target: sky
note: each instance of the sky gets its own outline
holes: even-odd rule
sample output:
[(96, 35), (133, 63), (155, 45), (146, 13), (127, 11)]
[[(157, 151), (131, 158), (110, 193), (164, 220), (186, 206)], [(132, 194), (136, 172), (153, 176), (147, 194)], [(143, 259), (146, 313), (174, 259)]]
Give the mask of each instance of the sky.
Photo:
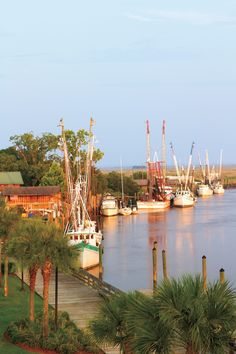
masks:
[(178, 160), (183, 164), (187, 162), (192, 142), (195, 141), (194, 160), (197, 164), (198, 151), (202, 156), (207, 148), (209, 152), (210, 163), (218, 163), (220, 148), (224, 150), (223, 159), (226, 164), (236, 163), (235, 149), (236, 131), (236, 44), (236, 0), (177, 0), (99, 0), (49, 0), (34, 1), (30, 0), (0, 0), (0, 112), (1, 130), (0, 149), (9, 147), (9, 136), (31, 131), (38, 135), (44, 132), (59, 133), (58, 122), (64, 116), (65, 127), (72, 130), (88, 129), (90, 115), (95, 119), (96, 146), (105, 153), (100, 167), (118, 166), (122, 157), (123, 166), (144, 165), (146, 158), (145, 133), (145, 120), (150, 120), (152, 155), (156, 151), (160, 155), (162, 119), (166, 120), (166, 134), (168, 161), (172, 161), (169, 142), (173, 142)]

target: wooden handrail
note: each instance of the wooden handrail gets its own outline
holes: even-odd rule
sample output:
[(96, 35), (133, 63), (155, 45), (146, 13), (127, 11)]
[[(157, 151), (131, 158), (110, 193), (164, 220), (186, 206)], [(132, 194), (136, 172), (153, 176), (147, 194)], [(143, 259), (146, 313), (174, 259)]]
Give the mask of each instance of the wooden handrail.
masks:
[(119, 294), (123, 293), (123, 291), (99, 279), (88, 272), (85, 270), (81, 269), (79, 270), (73, 270), (73, 276), (77, 278), (83, 282), (86, 285), (96, 290), (102, 295), (112, 295)]

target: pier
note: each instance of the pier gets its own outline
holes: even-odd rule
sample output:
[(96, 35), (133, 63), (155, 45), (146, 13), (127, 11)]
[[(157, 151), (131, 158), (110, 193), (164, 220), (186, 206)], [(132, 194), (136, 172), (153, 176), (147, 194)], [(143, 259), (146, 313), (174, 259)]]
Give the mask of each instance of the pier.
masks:
[[(59, 273), (58, 292), (58, 307), (59, 311), (66, 311), (70, 316), (71, 320), (73, 320), (79, 328), (83, 329), (87, 327), (90, 321), (95, 317), (99, 310), (99, 307), (102, 302), (102, 294), (111, 294), (119, 290), (89, 274), (85, 271), (73, 273), (75, 275)], [(49, 304), (54, 307), (55, 305), (55, 274), (53, 274), (51, 278), (49, 290)], [(41, 273), (38, 272), (36, 284), (36, 291), (41, 297), (43, 293), (43, 285)], [(109, 347), (104, 350), (106, 354), (119, 354), (119, 349)]]

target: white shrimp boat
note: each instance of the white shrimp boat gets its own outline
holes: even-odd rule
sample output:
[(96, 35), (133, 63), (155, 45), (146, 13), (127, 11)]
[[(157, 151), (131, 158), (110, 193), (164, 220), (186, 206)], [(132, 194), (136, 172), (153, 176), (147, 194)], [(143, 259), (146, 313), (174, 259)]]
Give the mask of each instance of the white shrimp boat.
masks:
[(225, 191), (223, 185), (219, 183), (215, 185), (213, 189), (213, 193), (216, 194), (222, 194), (220, 195), (224, 194)]
[(85, 268), (90, 268), (99, 264), (99, 246), (102, 240), (102, 235), (101, 231), (96, 231), (96, 222), (91, 220), (86, 206), (88, 201), (89, 189), (90, 184), (89, 177), (89, 170), (91, 162), (93, 150), (93, 146), (92, 141), (93, 137), (92, 130), (93, 121), (91, 118), (90, 123), (90, 138), (88, 147), (86, 171), (84, 175), (79, 174), (75, 183), (73, 181), (70, 166), (69, 158), (66, 141), (63, 120), (60, 121), (60, 125), (62, 132), (62, 141), (64, 153), (67, 193), (67, 201), (68, 213), (67, 220), (64, 232), (68, 240), (69, 244), (74, 246), (79, 250), (78, 262), (77, 260), (78, 267)]
[(208, 197), (213, 195), (213, 189), (207, 184), (200, 184), (197, 189), (197, 195), (200, 197)]
[(118, 215), (119, 210), (118, 206), (118, 202), (116, 198), (110, 194), (108, 194), (104, 196), (102, 200), (100, 210), (100, 214), (103, 216), (113, 216)]
[(173, 202), (175, 207), (180, 207), (182, 208), (187, 207), (191, 207), (195, 205), (196, 199), (193, 195), (189, 189), (183, 190), (179, 189), (181, 190), (177, 190), (175, 195), (174, 200)]

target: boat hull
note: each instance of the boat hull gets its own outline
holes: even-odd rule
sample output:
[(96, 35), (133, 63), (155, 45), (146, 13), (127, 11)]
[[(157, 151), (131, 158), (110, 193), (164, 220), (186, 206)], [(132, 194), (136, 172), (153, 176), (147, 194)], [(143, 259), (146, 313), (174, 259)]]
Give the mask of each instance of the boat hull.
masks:
[(225, 191), (224, 188), (220, 189), (221, 188), (217, 188), (213, 190), (213, 193), (216, 194), (222, 194), (220, 195), (224, 194)]
[(170, 201), (168, 200), (164, 201), (138, 201), (137, 204), (139, 210), (144, 210), (149, 209), (158, 210), (165, 209), (169, 207), (170, 207)]
[(173, 202), (175, 207), (184, 208), (189, 207), (193, 207), (195, 205), (195, 201), (192, 199), (181, 197), (175, 197)]
[(78, 257), (75, 265), (77, 268), (88, 269), (97, 266), (99, 263), (99, 248), (94, 246), (87, 245), (83, 245), (83, 247), (78, 247)]
[(200, 197), (209, 197), (213, 195), (213, 191), (210, 187), (206, 186), (202, 187), (199, 187), (197, 190), (197, 195)]
[(119, 214), (125, 216), (133, 214), (132, 213), (132, 209), (127, 207), (119, 209)]
[(110, 209), (112, 208), (108, 208), (106, 209), (101, 209), (101, 215), (104, 216), (114, 216), (118, 215), (118, 208)]

